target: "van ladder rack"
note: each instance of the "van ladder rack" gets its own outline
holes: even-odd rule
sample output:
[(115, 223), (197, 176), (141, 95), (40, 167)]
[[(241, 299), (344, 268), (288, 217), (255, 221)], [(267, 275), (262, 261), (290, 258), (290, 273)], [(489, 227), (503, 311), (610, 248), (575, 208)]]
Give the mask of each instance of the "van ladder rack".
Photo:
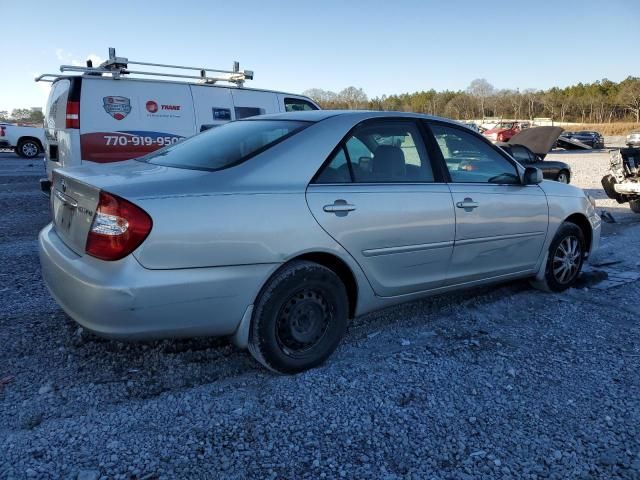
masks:
[[(98, 67), (94, 67), (89, 59), (86, 67), (73, 65), (61, 65), (60, 72), (79, 72), (89, 76), (101, 76), (105, 74), (110, 75), (115, 79), (120, 79), (122, 75), (130, 74), (190, 79), (196, 79), (203, 83), (212, 84), (221, 81), (232, 83), (242, 87), (246, 80), (253, 80), (254, 72), (249, 70), (240, 70), (238, 61), (234, 62), (232, 70), (225, 70), (201, 67), (193, 67), (145, 62), (131, 61), (124, 57), (116, 57), (115, 48), (109, 48), (109, 58)], [(187, 75), (183, 74), (133, 70), (128, 69), (128, 65), (136, 65), (198, 71), (200, 75)], [(52, 79), (62, 76), (57, 74), (44, 74), (36, 77), (35, 81), (55, 81)], [(219, 76), (209, 76), (210, 73)]]

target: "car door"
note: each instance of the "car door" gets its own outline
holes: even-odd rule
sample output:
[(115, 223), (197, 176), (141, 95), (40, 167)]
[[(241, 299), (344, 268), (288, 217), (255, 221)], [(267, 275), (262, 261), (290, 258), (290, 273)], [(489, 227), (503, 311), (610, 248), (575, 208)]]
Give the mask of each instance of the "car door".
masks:
[(450, 178), (449, 184), (455, 206), (456, 226), (455, 243), (447, 281), (448, 284), (458, 284), (492, 277), (533, 271), (541, 255), (548, 224), (548, 208), (545, 194), (538, 185), (522, 185), (516, 166), (502, 151), (467, 129), (435, 121), (429, 123)]
[(452, 199), (442, 173), (434, 170), (422, 137), (422, 127), (412, 120), (376, 119), (359, 124), (336, 148), (307, 190), (307, 202), (312, 213), (323, 229), (345, 248), (360, 265), (378, 296), (394, 296), (436, 288), (444, 284), (453, 246), (455, 227)]

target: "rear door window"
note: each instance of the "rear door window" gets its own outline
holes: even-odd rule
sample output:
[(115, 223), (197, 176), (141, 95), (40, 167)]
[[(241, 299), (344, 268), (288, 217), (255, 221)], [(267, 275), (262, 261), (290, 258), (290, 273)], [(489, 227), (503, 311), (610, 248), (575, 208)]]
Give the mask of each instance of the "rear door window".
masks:
[(66, 125), (66, 106), (70, 85), (70, 81), (66, 79), (62, 79), (53, 83), (51, 89), (45, 109), (44, 120), (44, 127), (50, 129), (64, 129)]
[(434, 175), (429, 157), (417, 125), (411, 121), (375, 121), (363, 125), (355, 129), (353, 133), (343, 141), (331, 160), (316, 178), (316, 183), (343, 183), (350, 181), (357, 183), (411, 183), (434, 182)]

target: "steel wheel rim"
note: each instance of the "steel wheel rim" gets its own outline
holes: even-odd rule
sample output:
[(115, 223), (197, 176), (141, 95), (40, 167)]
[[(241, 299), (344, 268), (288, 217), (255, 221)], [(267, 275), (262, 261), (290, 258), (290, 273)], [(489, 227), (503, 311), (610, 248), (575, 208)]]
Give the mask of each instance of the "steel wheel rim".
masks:
[(325, 293), (319, 289), (303, 288), (291, 295), (283, 304), (278, 314), (276, 325), (276, 339), (283, 352), (290, 357), (299, 357), (303, 356), (319, 344), (326, 334), (334, 317), (334, 307), (327, 301)]
[(25, 143), (22, 147), (22, 151), (26, 156), (31, 157), (37, 155), (37, 147), (32, 143)]
[(563, 173), (562, 173), (558, 175), (558, 182), (567, 184), (568, 183), (568, 179), (567, 174)]
[(574, 280), (578, 273), (581, 261), (582, 253), (580, 243), (577, 237), (573, 236), (566, 236), (559, 244), (554, 254), (552, 265), (553, 273), (554, 277), (558, 283), (565, 285)]

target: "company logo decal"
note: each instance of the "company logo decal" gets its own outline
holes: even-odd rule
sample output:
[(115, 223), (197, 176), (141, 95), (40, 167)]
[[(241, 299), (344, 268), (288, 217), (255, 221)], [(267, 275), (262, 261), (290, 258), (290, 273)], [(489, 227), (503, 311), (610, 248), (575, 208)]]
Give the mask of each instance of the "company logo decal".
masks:
[(107, 96), (103, 98), (103, 106), (106, 112), (111, 115), (114, 119), (118, 120), (122, 120), (130, 113), (132, 108), (130, 103), (130, 99), (126, 97), (118, 96)]
[(156, 113), (158, 110), (158, 104), (154, 101), (150, 100), (146, 102), (146, 108), (148, 112), (152, 113)]

